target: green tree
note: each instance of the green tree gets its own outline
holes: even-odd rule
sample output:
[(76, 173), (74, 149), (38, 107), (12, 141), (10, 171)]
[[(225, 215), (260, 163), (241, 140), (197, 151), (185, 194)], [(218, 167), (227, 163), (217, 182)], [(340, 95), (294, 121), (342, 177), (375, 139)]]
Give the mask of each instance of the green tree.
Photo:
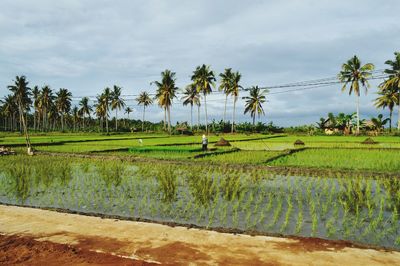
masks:
[[(133, 111), (133, 108), (132, 110), (129, 106), (125, 108), (125, 114), (127, 114), (128, 123), (129, 125), (130, 120), (130, 116), (129, 118), (130, 113), (134, 112)], [(124, 126), (126, 126), (125, 123)]]
[(64, 116), (69, 113), (70, 109), (71, 109), (72, 93), (68, 91), (68, 90), (64, 88), (60, 88), (58, 92), (56, 93), (56, 97), (55, 102), (56, 108), (59, 113), (61, 117), (61, 130), (64, 131)]
[(262, 104), (266, 102), (266, 98), (265, 94), (269, 91), (265, 89), (261, 90), (258, 86), (254, 86), (249, 89), (249, 96), (242, 97), (242, 99), (246, 100), (244, 114), (246, 114), (250, 112), (250, 114), (253, 120), (253, 128), (255, 125), (255, 118), (257, 114), (259, 118), (262, 113), (262, 115), (266, 115), (265, 114)]
[(92, 111), (92, 108), (90, 104), (89, 103), (89, 98), (87, 97), (83, 97), (79, 103), (80, 108), (79, 109), (80, 117), (81, 115), (82, 119), (83, 130), (85, 130), (85, 119), (86, 115), (87, 115), (90, 121), (90, 115)]
[(191, 79), (193, 83), (196, 88), (197, 92), (202, 93), (203, 93), (204, 97), (205, 120), (206, 133), (208, 133), (208, 124), (207, 103), (207, 94), (210, 94), (215, 86), (215, 82), (216, 80), (214, 72), (210, 69), (210, 66), (206, 66), (204, 63), (202, 66), (198, 66), (193, 73)]
[(380, 114), (375, 118), (371, 118), (371, 122), (372, 122), (377, 133), (378, 134), (380, 133), (386, 123), (390, 120), (389, 118), (383, 119), (383, 115), (381, 114)]
[(389, 75), (388, 79), (384, 81), (381, 85), (382, 90), (386, 91), (393, 90), (396, 92), (397, 96), (398, 114), (398, 119), (397, 128), (400, 132), (400, 52), (395, 52), (395, 59), (393, 60), (388, 60), (384, 63), (391, 67), (389, 68), (384, 70), (385, 73)]
[(125, 103), (122, 97), (121, 96), (121, 87), (114, 85), (113, 90), (111, 93), (111, 109), (114, 110), (115, 110), (115, 130), (118, 131), (118, 112), (116, 111), (120, 110), (125, 107)]
[(193, 84), (189, 84), (185, 89), (183, 93), (185, 95), (180, 99), (183, 101), (183, 105), (185, 106), (190, 105), (191, 109), (190, 120), (191, 118), (191, 129), (193, 129), (193, 105), (195, 105), (199, 106), (200, 102), (200, 97), (194, 85)]
[(220, 73), (220, 75), (219, 75), (221, 79), (219, 89), (219, 91), (221, 91), (225, 94), (224, 111), (223, 121), (225, 122), (226, 120), (226, 112), (227, 100), (228, 96), (232, 93), (232, 75), (233, 77), (232, 69), (230, 68), (226, 68), (228, 69), (225, 69), (224, 73)]
[(26, 140), (26, 144), (28, 149), (28, 152), (31, 147), (31, 144), (29, 138), (27, 126), (27, 121), (25, 121), (25, 115), (24, 111), (26, 111), (31, 103), (30, 97), (31, 93), (31, 89), (28, 87), (29, 81), (28, 83), (25, 76), (16, 76), (16, 78), (13, 85), (9, 85), (8, 87), (10, 91), (14, 93), (14, 98), (18, 107), (19, 114), (20, 118), (20, 121), (22, 121), (22, 125), (24, 132)]
[(384, 108), (382, 109), (388, 108), (390, 113), (389, 118), (390, 123), (389, 124), (389, 130), (391, 133), (392, 129), (392, 116), (394, 107), (398, 102), (398, 94), (397, 90), (396, 90), (391, 87), (386, 87), (386, 90), (381, 87), (382, 88), (378, 93), (379, 97), (376, 98), (375, 101), (374, 105), (378, 108)]
[(235, 116), (236, 104), (239, 94), (239, 89), (243, 88), (242, 87), (239, 83), (241, 78), (241, 74), (238, 72), (236, 72), (232, 74), (232, 89), (231, 93), (233, 97), (233, 107), (232, 122), (231, 133), (235, 132), (234, 131), (235, 123)]
[(349, 84), (349, 96), (353, 91), (356, 95), (357, 99), (357, 129), (356, 133), (359, 134), (360, 124), (359, 104), (360, 90), (360, 85), (364, 87), (366, 94), (369, 87), (368, 78), (370, 78), (374, 69), (374, 65), (372, 63), (368, 63), (362, 66), (359, 58), (355, 55), (345, 63), (342, 65), (342, 69), (338, 75), (339, 80), (343, 83), (342, 91), (346, 90)]
[(53, 105), (54, 97), (55, 99), (53, 92), (49, 86), (47, 85), (45, 85), (42, 89), (41, 91), (39, 103), (39, 107), (42, 111), (43, 118), (42, 119), (42, 130), (45, 131), (48, 129), (48, 115), (52, 105)]
[[(40, 90), (38, 86), (34, 86), (34, 87), (32, 90), (33, 102), (34, 112), (33, 116), (34, 120), (34, 129), (36, 132), (37, 126), (37, 120), (39, 123), (40, 119), (39, 111), (40, 109)], [(39, 118), (38, 116), (39, 114)]]
[(158, 101), (158, 105), (164, 109), (168, 116), (168, 132), (171, 133), (171, 126), (170, 111), (173, 99), (174, 98), (176, 97), (176, 93), (178, 89), (175, 84), (176, 80), (175, 76), (175, 72), (173, 72), (167, 69), (161, 73), (161, 81), (154, 81), (157, 87), (156, 98)]
[(109, 134), (108, 119), (109, 115), (108, 113), (110, 104), (112, 100), (112, 94), (110, 88), (106, 87), (103, 92), (98, 98), (98, 103), (101, 107), (103, 110), (105, 122), (106, 126), (106, 130), (107, 134)]
[(15, 127), (15, 114), (18, 113), (18, 107), (16, 104), (16, 103), (15, 99), (13, 95), (9, 94), (10, 95), (5, 96), (2, 101), (3, 103), (3, 112), (6, 117), (8, 117), (8, 120), (10, 131), (13, 131)]
[(142, 91), (136, 99), (138, 105), (143, 105), (143, 109), (142, 126), (142, 131), (144, 131), (145, 113), (146, 107), (151, 105), (153, 102), (152, 98), (149, 95), (146, 91)]
[(73, 126), (74, 133), (76, 130), (76, 125), (80, 118), (80, 114), (79, 110), (77, 106), (74, 106), (72, 110)]

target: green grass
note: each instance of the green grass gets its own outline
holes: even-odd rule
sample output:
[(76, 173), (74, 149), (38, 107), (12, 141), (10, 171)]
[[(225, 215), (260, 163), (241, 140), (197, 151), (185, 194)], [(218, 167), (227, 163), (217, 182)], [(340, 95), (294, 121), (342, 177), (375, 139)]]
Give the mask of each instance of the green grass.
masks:
[(270, 165), (281, 166), (313, 167), (318, 168), (346, 169), (353, 170), (369, 170), (389, 172), (395, 172), (400, 171), (400, 156), (399, 158), (400, 151), (396, 150), (372, 149), (307, 149), (284, 157), (279, 158), (269, 163)]
[(283, 152), (275, 151), (236, 151), (238, 152), (227, 153), (212, 155), (196, 159), (196, 161), (209, 161), (218, 163), (241, 164), (262, 164), (269, 159), (279, 155), (283, 154)]
[[(68, 142), (61, 145), (48, 145), (36, 146), (35, 148), (40, 151), (59, 152), (86, 153), (95, 151), (96, 152), (117, 149), (128, 149), (134, 147), (144, 146), (144, 147), (160, 145), (171, 145), (178, 144), (176, 149), (181, 149), (178, 147), (183, 147), (182, 144), (191, 145), (197, 145), (197, 147), (201, 147), (201, 136), (169, 136), (163, 135), (153, 136), (146, 138), (147, 136), (132, 134), (129, 139), (129, 135), (117, 140), (108, 140), (104, 137), (101, 141), (79, 142)], [(263, 137), (268, 139), (268, 135), (251, 135), (249, 136), (241, 134), (235, 135), (227, 135), (223, 137), (230, 141), (251, 139)], [(213, 147), (212, 143), (218, 141), (222, 136), (210, 136), (209, 139), (210, 144), (209, 147)], [(140, 143), (138, 139), (142, 137), (142, 143)]]

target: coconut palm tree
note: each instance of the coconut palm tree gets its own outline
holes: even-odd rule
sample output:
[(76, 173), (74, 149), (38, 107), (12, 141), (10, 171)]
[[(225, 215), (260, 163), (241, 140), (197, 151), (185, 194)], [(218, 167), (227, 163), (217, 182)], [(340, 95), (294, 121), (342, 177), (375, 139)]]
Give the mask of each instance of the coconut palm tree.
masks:
[(22, 120), (22, 124), (26, 140), (26, 144), (28, 149), (28, 153), (31, 147), (27, 126), (27, 122), (25, 119), (25, 115), (24, 111), (26, 111), (31, 103), (30, 97), (31, 93), (30, 90), (31, 90), (28, 86), (29, 82), (27, 81), (25, 76), (16, 76), (15, 80), (13, 85), (9, 85), (8, 87), (10, 91), (14, 93), (14, 98), (18, 107), (20, 119), (21, 122)]
[(226, 112), (227, 100), (228, 96), (232, 93), (232, 75), (233, 77), (232, 69), (230, 68), (226, 68), (228, 69), (225, 69), (224, 73), (220, 73), (220, 75), (219, 75), (221, 79), (219, 89), (219, 91), (221, 91), (225, 94), (224, 111), (223, 121), (225, 122), (226, 120)]
[(393, 90), (396, 92), (397, 96), (398, 114), (398, 119), (397, 128), (400, 132), (400, 52), (395, 52), (395, 59), (393, 60), (388, 60), (384, 63), (390, 66), (390, 68), (384, 70), (385, 73), (389, 75), (388, 79), (384, 81), (381, 87), (384, 90)]
[(118, 131), (118, 110), (120, 110), (125, 107), (125, 103), (123, 99), (121, 97), (121, 87), (114, 85), (113, 90), (111, 93), (111, 109), (114, 110), (115, 110), (115, 130)]
[(245, 114), (249, 112), (253, 120), (253, 128), (255, 125), (255, 118), (257, 114), (259, 118), (262, 113), (262, 115), (266, 115), (265, 114), (262, 104), (266, 101), (266, 97), (265, 94), (269, 91), (265, 89), (261, 90), (258, 86), (254, 86), (249, 89), (249, 96), (242, 97), (242, 99), (246, 100), (245, 108), (244, 113)]
[(214, 73), (210, 68), (210, 66), (206, 66), (204, 63), (202, 66), (198, 66), (195, 71), (194, 71), (192, 76), (191, 79), (196, 88), (197, 92), (202, 93), (203, 93), (204, 97), (205, 119), (206, 133), (208, 133), (208, 124), (207, 109), (207, 105), (206, 96), (212, 92), (212, 88), (214, 88), (216, 79)]
[(18, 107), (16, 104), (15, 99), (13, 95), (9, 94), (10, 95), (5, 96), (2, 101), (3, 103), (3, 112), (6, 117), (8, 117), (8, 120), (10, 131), (13, 131), (14, 129), (15, 114), (18, 112)]
[(345, 63), (342, 65), (342, 69), (338, 75), (339, 80), (343, 83), (342, 91), (346, 90), (348, 85), (350, 85), (349, 90), (349, 96), (353, 91), (356, 95), (357, 99), (357, 129), (356, 133), (359, 134), (360, 124), (359, 105), (360, 89), (360, 85), (365, 89), (366, 94), (369, 87), (368, 78), (370, 78), (374, 69), (374, 65), (372, 63), (368, 63), (362, 66), (359, 58), (355, 55)]
[(64, 116), (70, 111), (71, 107), (71, 101), (72, 93), (68, 91), (68, 90), (64, 88), (60, 88), (58, 92), (56, 94), (55, 106), (61, 117), (61, 130), (64, 131)]
[(80, 117), (80, 113), (78, 107), (76, 106), (74, 106), (72, 110), (73, 126), (74, 133), (76, 130), (76, 124), (78, 120), (79, 122)]
[[(40, 94), (40, 90), (38, 86), (34, 86), (34, 88), (32, 90), (33, 102), (34, 112), (33, 116), (34, 120), (34, 130), (36, 130), (37, 126), (38, 114), (39, 110)], [(40, 120), (40, 115), (39, 118)]]
[(83, 130), (85, 130), (85, 120), (86, 114), (89, 118), (91, 117), (90, 115), (92, 111), (92, 108), (90, 104), (89, 103), (89, 98), (87, 97), (83, 97), (79, 103), (80, 108), (79, 109), (80, 116), (81, 116), (83, 120), (82, 122), (83, 126)]
[(43, 118), (42, 119), (42, 130), (44, 131), (48, 129), (48, 113), (53, 103), (54, 99), (53, 91), (51, 89), (48, 85), (45, 85), (42, 89), (41, 91), (39, 103), (39, 107), (42, 111)]
[(236, 72), (232, 74), (232, 84), (231, 93), (233, 97), (233, 107), (232, 122), (231, 133), (235, 132), (234, 131), (235, 114), (236, 104), (239, 94), (239, 89), (242, 89), (242, 86), (240, 85), (239, 84), (241, 78), (241, 74), (238, 72)]
[(142, 129), (143, 132), (144, 130), (145, 112), (147, 106), (151, 105), (153, 102), (152, 98), (149, 95), (146, 91), (142, 91), (136, 99), (138, 105), (143, 105)]
[(98, 98), (99, 102), (102, 106), (101, 108), (103, 108), (104, 116), (106, 124), (106, 131), (108, 135), (109, 133), (108, 120), (109, 116), (108, 111), (109, 113), (109, 107), (111, 103), (112, 99), (112, 94), (110, 88), (106, 87), (103, 92)]
[(381, 108), (385, 109), (386, 107), (388, 108), (390, 113), (389, 120), (389, 130), (391, 133), (392, 129), (392, 116), (394, 107), (398, 102), (398, 97), (399, 95), (396, 89), (390, 88), (386, 86), (386, 90), (381, 87), (381, 89), (378, 93), (379, 97), (375, 99), (375, 103), (374, 104), (377, 108)]
[[(128, 124), (130, 119), (129, 117), (129, 114), (133, 112), (133, 110), (128, 106), (127, 108), (126, 106), (125, 113), (126, 115), (127, 113)], [(126, 125), (124, 122), (124, 127)]]
[(161, 81), (154, 81), (157, 87), (156, 98), (158, 101), (158, 105), (163, 108), (164, 108), (164, 110), (168, 116), (168, 132), (171, 133), (171, 129), (170, 110), (172, 103), (174, 97), (175, 99), (178, 88), (175, 84), (176, 80), (175, 75), (177, 74), (167, 69), (161, 73)]
[(200, 100), (199, 94), (197, 92), (196, 88), (193, 84), (189, 84), (185, 89), (183, 93), (185, 95), (180, 99), (183, 100), (183, 105), (185, 106), (189, 104), (190, 104), (191, 110), (190, 118), (191, 120), (191, 129), (193, 129), (193, 105), (195, 105), (199, 106)]
[(371, 118), (371, 121), (375, 130), (376, 130), (376, 133), (379, 134), (383, 128), (386, 123), (390, 120), (389, 118), (383, 119), (383, 116), (384, 115), (380, 114), (375, 118)]

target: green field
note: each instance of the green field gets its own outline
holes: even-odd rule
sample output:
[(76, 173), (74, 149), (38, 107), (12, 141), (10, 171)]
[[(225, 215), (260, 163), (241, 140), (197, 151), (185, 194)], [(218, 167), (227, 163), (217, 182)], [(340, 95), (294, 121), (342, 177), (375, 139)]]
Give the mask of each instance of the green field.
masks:
[[(208, 151), (201, 151), (201, 136), (171, 136), (164, 134), (126, 134), (108, 136), (97, 134), (56, 134), (32, 136), (32, 142), (38, 154), (32, 157), (25, 155), (24, 138), (17, 135), (4, 135), (0, 137), (0, 145), (8, 145), (16, 151), (18, 155), (2, 157), (0, 161), (0, 203), (58, 209), (103, 215), (112, 215), (127, 219), (146, 219), (152, 221), (194, 225), (206, 228), (223, 228), (227, 230), (265, 234), (279, 234), (352, 241), (361, 244), (400, 249), (400, 178), (400, 137), (373, 137), (377, 144), (369, 145), (361, 144), (367, 137), (341, 136), (307, 136), (226, 134), (222, 136), (213, 135), (209, 137)], [(222, 137), (229, 141), (231, 146), (223, 147), (213, 146)], [(301, 139), (306, 145), (295, 146), (294, 141)]]

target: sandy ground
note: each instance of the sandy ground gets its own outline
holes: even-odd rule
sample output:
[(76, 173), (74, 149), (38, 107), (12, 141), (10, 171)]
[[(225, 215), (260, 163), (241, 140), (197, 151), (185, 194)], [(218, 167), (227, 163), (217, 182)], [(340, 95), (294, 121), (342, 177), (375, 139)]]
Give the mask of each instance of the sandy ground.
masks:
[[(157, 224), (116, 220), (62, 213), (36, 209), (0, 205), (0, 242), (0, 264), (8, 264), (18, 263), (24, 265), (41, 265), (46, 260), (48, 265), (62, 265), (66, 264), (81, 265), (138, 265), (153, 264), (176, 265), (364, 265), (400, 265), (400, 252), (355, 248), (346, 243), (326, 241), (315, 239), (294, 239), (260, 236), (236, 235), (196, 229), (189, 229), (182, 227), (173, 227)], [(24, 251), (27, 256), (20, 256), (14, 262), (12, 252), (19, 249)]]

